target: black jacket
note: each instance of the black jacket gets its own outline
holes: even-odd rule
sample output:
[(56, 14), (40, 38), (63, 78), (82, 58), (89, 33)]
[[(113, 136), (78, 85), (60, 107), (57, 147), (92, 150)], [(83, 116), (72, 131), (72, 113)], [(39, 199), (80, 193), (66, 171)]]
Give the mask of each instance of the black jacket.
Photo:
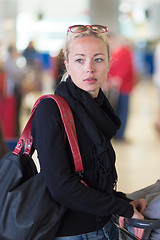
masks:
[[(81, 183), (79, 178), (74, 171), (74, 164), (68, 141), (64, 143), (62, 131), (62, 123), (59, 111), (55, 102), (51, 99), (44, 99), (39, 105), (35, 114), (32, 125), (32, 134), (34, 142), (34, 146), (37, 150), (43, 176), (52, 197), (67, 207), (68, 209), (62, 220), (56, 236), (65, 236), (76, 235), (97, 230), (103, 227), (110, 218), (112, 213), (130, 218), (133, 214), (133, 208), (121, 193), (117, 193), (113, 188), (116, 180), (115, 161), (115, 154), (110, 141), (118, 128), (119, 123), (117, 118), (114, 114), (107, 100), (101, 90), (97, 99), (92, 99), (87, 93), (75, 86), (69, 77), (66, 82), (61, 83), (57, 88), (56, 93), (64, 97), (69, 104), (72, 110), (75, 122), (78, 140), (84, 168), (83, 180), (89, 185), (87, 186)], [(99, 115), (97, 118), (97, 111), (99, 111)], [(101, 122), (103, 116), (105, 121)], [(105, 126), (99, 127), (99, 124)], [(92, 111), (88, 110), (90, 107)]]

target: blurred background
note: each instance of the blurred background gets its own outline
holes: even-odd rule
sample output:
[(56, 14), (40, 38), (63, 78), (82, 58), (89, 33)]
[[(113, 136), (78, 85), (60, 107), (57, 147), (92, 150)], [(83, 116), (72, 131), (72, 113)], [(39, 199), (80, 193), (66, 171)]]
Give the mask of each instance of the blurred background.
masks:
[[(116, 111), (121, 98), (127, 95), (127, 103), (123, 101), (123, 106), (127, 105), (127, 109), (125, 113), (121, 112), (123, 121), (124, 114), (127, 114), (124, 120), (125, 124), (122, 138), (117, 138), (113, 139), (113, 143), (117, 156), (117, 167), (119, 178), (118, 189), (127, 192), (131, 192), (151, 184), (155, 182), (160, 176), (160, 66), (160, 29), (159, 25), (160, 21), (160, 1), (156, 0), (83, 0), (79, 1), (71, 0), (27, 0), (0, 0), (0, 125), (0, 131), (2, 154), (8, 150), (13, 148), (29, 116), (34, 102), (40, 95), (53, 92), (63, 73), (63, 65), (61, 61), (61, 50), (63, 47), (68, 26), (76, 24), (100, 24), (108, 26), (111, 43), (111, 57), (115, 57), (121, 59), (121, 69), (127, 70), (126, 61), (132, 64), (132, 72), (126, 79), (128, 83), (132, 74), (132, 83), (128, 89), (122, 87), (123, 77), (116, 68), (112, 68), (108, 78), (111, 84), (104, 87), (104, 92), (109, 95), (116, 105), (113, 105)], [(125, 55), (120, 55), (121, 50), (125, 47), (130, 50), (130, 60), (126, 60)]]

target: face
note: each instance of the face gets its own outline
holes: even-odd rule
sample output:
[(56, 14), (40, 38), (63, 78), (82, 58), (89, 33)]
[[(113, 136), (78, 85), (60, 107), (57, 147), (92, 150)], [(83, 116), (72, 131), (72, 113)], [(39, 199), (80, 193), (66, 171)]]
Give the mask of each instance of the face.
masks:
[(68, 74), (70, 75), (75, 85), (89, 93), (93, 98), (97, 97), (100, 88), (106, 80), (109, 66), (107, 47), (104, 41), (98, 38), (93, 37), (89, 36), (75, 39), (71, 44), (70, 47), (70, 51), (68, 57), (68, 61), (66, 62), (65, 63)]

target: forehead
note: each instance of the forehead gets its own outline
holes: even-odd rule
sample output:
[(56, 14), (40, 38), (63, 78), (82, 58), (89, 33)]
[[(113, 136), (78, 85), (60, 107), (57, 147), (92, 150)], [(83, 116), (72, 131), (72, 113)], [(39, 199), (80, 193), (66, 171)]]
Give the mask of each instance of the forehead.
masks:
[(107, 52), (107, 48), (105, 42), (101, 39), (89, 36), (87, 36), (83, 37), (74, 39), (70, 45), (70, 53), (72, 54), (76, 53), (76, 54), (80, 53), (79, 54), (83, 53), (87, 54), (89, 52), (93, 53), (97, 53), (106, 54)]

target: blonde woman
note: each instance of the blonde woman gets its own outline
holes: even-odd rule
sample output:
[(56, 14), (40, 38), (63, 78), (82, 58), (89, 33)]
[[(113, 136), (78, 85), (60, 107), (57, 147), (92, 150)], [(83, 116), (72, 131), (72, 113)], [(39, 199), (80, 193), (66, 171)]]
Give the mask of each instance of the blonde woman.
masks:
[[(143, 217), (139, 211), (143, 211), (146, 206), (145, 200), (140, 200), (132, 201), (126, 198), (124, 194), (116, 191), (117, 174), (115, 167), (115, 153), (110, 141), (120, 127), (120, 121), (102, 91), (101, 86), (106, 80), (110, 62), (109, 46), (107, 36), (108, 29), (104, 26), (98, 25), (76, 25), (68, 28), (66, 44), (64, 51), (65, 59), (65, 64), (68, 75), (67, 79), (59, 84), (56, 89), (55, 93), (62, 96), (69, 104), (74, 116), (80, 151), (84, 167), (83, 180), (88, 186), (84, 185), (74, 171), (74, 164), (70, 148), (68, 142), (64, 144), (61, 118), (56, 103), (50, 99), (43, 100), (39, 105), (33, 121), (32, 130), (34, 145), (38, 152), (42, 173), (52, 197), (68, 208), (61, 221), (55, 240), (82, 240), (87, 239), (102, 240), (106, 239), (115, 240), (119, 239), (118, 235), (118, 231), (112, 220), (112, 214), (121, 216), (121, 225), (123, 225), (123, 217), (135, 217), (143, 220)], [(143, 234), (143, 230), (138, 230), (137, 235), (141, 238)]]

